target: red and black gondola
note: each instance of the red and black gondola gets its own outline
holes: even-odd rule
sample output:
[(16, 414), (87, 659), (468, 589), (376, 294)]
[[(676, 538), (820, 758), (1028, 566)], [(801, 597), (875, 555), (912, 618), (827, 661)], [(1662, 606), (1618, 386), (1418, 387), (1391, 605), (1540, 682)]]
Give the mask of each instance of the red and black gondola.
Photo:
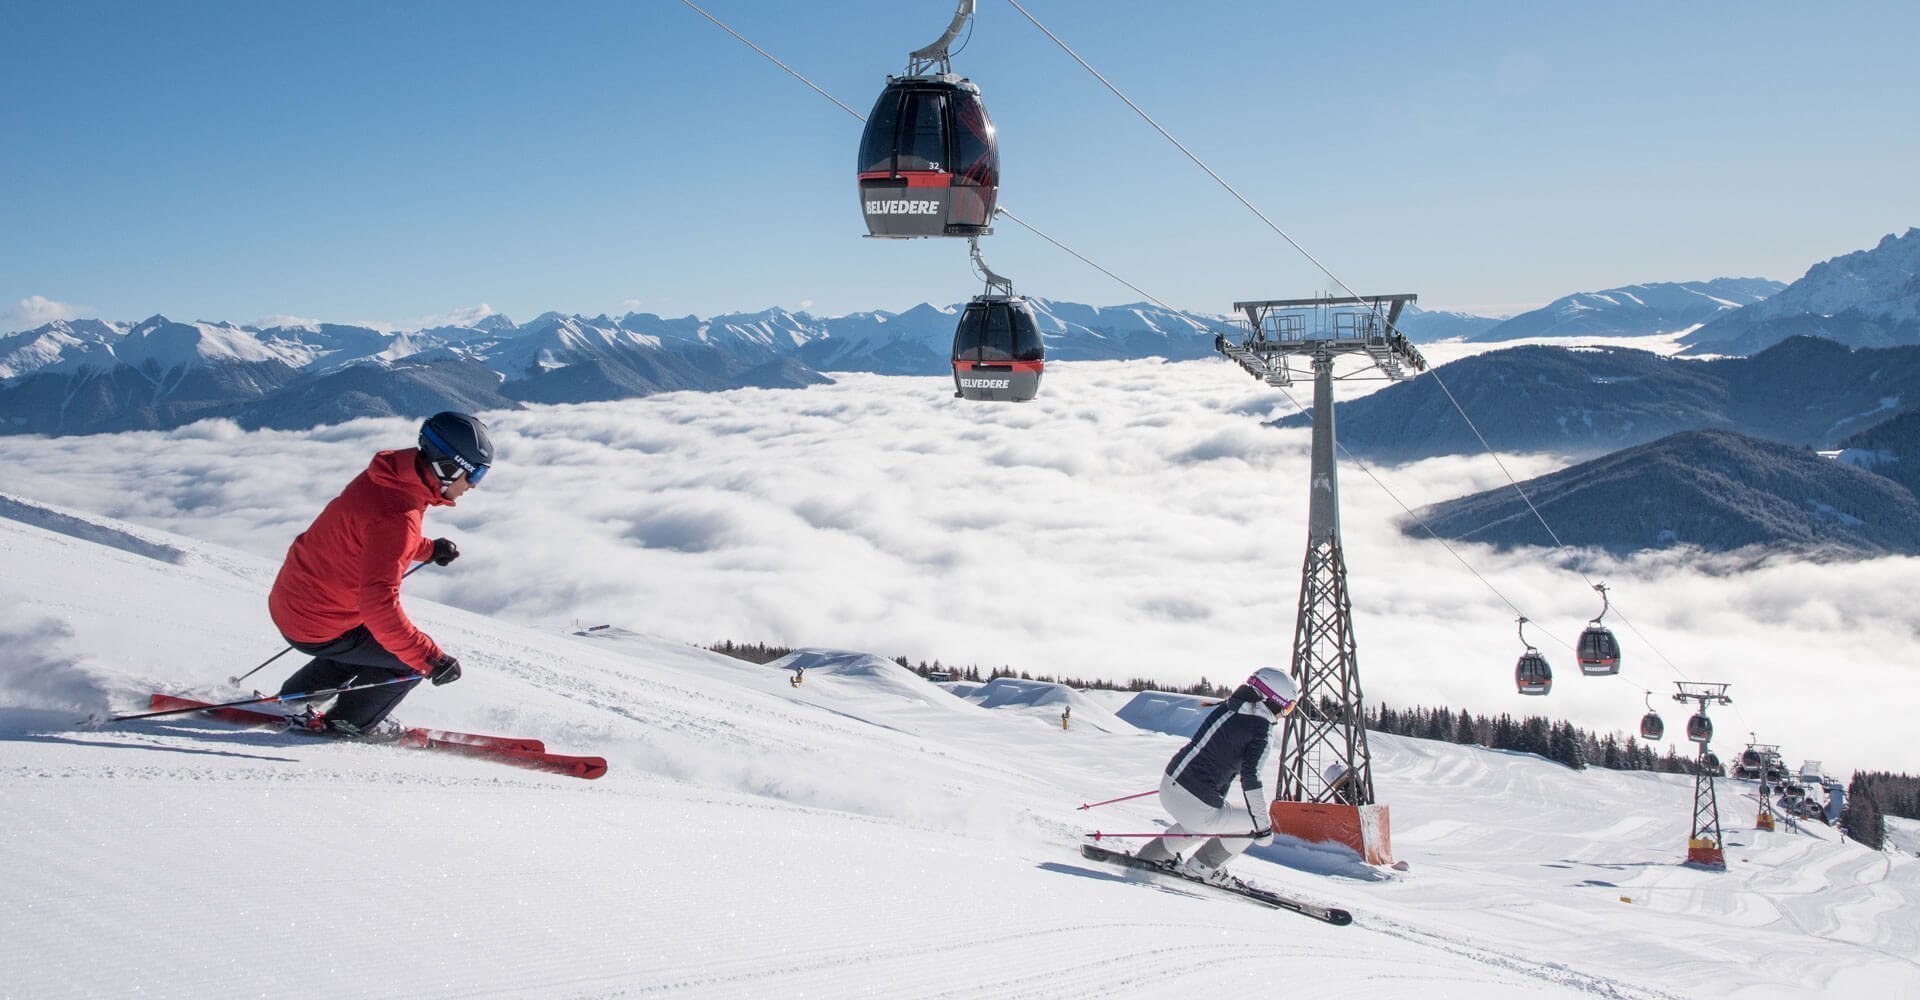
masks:
[(981, 295), (971, 300), (963, 311), (953, 340), (952, 363), (957, 396), (971, 400), (1023, 402), (1036, 397), (1044, 368), (1044, 345), (1033, 306), (1024, 298), (1016, 295)]
[(950, 73), (890, 78), (866, 122), (858, 166), (858, 191), (869, 236), (886, 238), (969, 237), (989, 234), (997, 202), (999, 158), (994, 128), (975, 84)]
[(1583, 674), (1590, 676), (1606, 676), (1618, 674), (1621, 664), (1621, 652), (1619, 643), (1611, 631), (1602, 622), (1610, 606), (1607, 586), (1602, 583), (1593, 585), (1593, 589), (1601, 593), (1603, 598), (1603, 608), (1600, 615), (1591, 620), (1580, 636), (1576, 646), (1576, 657)]
[(1525, 650), (1516, 663), (1515, 676), (1517, 690), (1519, 694), (1544, 696), (1550, 693), (1552, 682), (1552, 671), (1545, 658), (1533, 645), (1525, 641), (1524, 626), (1530, 621), (1523, 616), (1517, 619), (1518, 634)]
[(1620, 668), (1620, 646), (1611, 631), (1596, 621), (1583, 630), (1577, 645), (1577, 658), (1583, 674), (1589, 676), (1605, 676), (1617, 674)]
[(1525, 695), (1549, 695), (1552, 684), (1552, 671), (1545, 658), (1536, 649), (1530, 648), (1517, 661), (1515, 675), (1518, 693)]

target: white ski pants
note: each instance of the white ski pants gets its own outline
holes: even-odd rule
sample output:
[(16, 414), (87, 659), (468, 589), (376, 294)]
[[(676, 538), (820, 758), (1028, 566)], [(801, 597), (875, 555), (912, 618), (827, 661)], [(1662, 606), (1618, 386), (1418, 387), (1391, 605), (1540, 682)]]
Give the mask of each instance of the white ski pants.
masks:
[(1141, 857), (1157, 858), (1164, 854), (1174, 854), (1197, 861), (1210, 868), (1217, 868), (1246, 850), (1251, 841), (1247, 837), (1215, 838), (1172, 836), (1180, 834), (1242, 833), (1249, 829), (1249, 815), (1244, 804), (1238, 801), (1231, 790), (1221, 806), (1212, 806), (1200, 800), (1182, 786), (1169, 774), (1161, 781), (1160, 798), (1162, 806), (1175, 821), (1163, 837), (1150, 842), (1140, 853)]

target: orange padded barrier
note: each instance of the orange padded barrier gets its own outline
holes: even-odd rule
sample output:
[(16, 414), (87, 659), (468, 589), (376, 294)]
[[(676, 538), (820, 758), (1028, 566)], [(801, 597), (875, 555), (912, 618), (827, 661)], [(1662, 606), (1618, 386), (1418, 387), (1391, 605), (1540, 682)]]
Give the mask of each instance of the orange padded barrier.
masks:
[(1391, 853), (1388, 806), (1383, 805), (1353, 806), (1327, 803), (1283, 802), (1270, 805), (1270, 814), (1275, 832), (1313, 843), (1332, 843), (1346, 847), (1372, 865), (1390, 865), (1394, 862)]

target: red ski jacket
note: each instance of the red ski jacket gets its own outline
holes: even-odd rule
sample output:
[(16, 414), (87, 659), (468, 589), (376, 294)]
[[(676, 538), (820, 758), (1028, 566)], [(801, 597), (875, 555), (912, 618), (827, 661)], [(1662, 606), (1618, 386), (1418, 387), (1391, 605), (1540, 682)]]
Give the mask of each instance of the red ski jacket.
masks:
[(425, 561), (432, 555), (433, 544), (420, 533), (425, 508), (448, 504), (417, 461), (418, 448), (377, 452), (368, 468), (354, 479), (292, 543), (269, 596), (269, 609), (273, 622), (290, 642), (323, 645), (364, 624), (378, 643), (424, 675), (430, 673), (429, 661), (443, 654), (439, 646), (411, 623), (399, 604), (400, 578), (410, 563)]

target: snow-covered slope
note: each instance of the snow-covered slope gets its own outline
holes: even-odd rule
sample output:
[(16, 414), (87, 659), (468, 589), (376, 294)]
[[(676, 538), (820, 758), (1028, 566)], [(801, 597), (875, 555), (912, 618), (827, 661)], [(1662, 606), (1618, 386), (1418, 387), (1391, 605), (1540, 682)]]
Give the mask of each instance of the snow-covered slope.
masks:
[[(73, 721), (87, 712), (136, 709), (149, 689), (234, 695), (221, 680), (279, 648), (262, 606), (273, 564), (190, 539), (12, 499), (0, 516), (0, 828), (8, 848), (0, 891), (0, 993), (20, 997), (330, 995), (361, 996), (1203, 996), (1285, 991), (1310, 975), (1312, 996), (1912, 996), (1920, 987), (1920, 862), (1843, 843), (1824, 827), (1752, 833), (1750, 786), (1720, 786), (1731, 864), (1722, 874), (1680, 866), (1692, 795), (1686, 781), (1644, 773), (1571, 772), (1533, 757), (1376, 736), (1375, 775), (1407, 873), (1376, 872), (1328, 851), (1281, 843), (1236, 862), (1244, 877), (1353, 909), (1356, 925), (1337, 929), (1184, 885), (1158, 883), (1082, 860), (1073, 847), (1087, 830), (1152, 831), (1159, 820), (1151, 798), (1087, 813), (1078, 804), (1151, 788), (1178, 736), (1035, 720), (1043, 690), (1008, 711), (979, 707), (874, 656), (820, 649), (758, 666), (623, 628), (520, 627), (414, 599), (409, 610), (467, 665), (462, 682), (413, 694), (400, 714), (411, 722), (543, 738), (554, 750), (604, 753), (612, 771), (593, 783), (389, 747), (327, 743), (185, 719), (82, 730)], [(255, 679), (270, 687), (290, 669), (277, 663)]]

